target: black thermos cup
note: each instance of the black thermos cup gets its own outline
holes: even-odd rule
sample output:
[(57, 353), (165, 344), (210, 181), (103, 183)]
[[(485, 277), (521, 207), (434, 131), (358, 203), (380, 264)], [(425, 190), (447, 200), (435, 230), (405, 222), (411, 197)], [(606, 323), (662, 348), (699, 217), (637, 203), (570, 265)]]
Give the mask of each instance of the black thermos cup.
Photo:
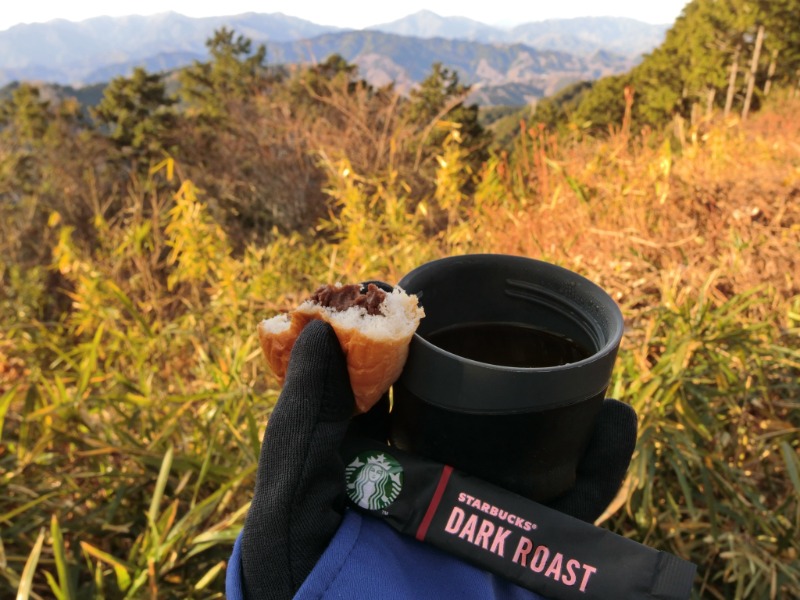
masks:
[(577, 464), (584, 452), (607, 389), (623, 330), (622, 313), (609, 295), (591, 281), (562, 267), (520, 256), (477, 254), (450, 257), (423, 264), (397, 282), (407, 293), (416, 294), (426, 313), (411, 343), (407, 363), (393, 390), (393, 404), (390, 422), (390, 442), (401, 449), (444, 463), (539, 502), (548, 502), (574, 486)]

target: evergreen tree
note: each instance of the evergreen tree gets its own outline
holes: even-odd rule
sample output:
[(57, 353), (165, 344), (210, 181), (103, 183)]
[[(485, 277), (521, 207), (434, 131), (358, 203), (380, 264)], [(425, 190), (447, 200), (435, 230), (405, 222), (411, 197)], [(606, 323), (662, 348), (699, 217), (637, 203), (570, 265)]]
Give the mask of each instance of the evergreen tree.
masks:
[(9, 197), (17, 201), (25, 194), (35, 194), (47, 187), (47, 183), (55, 170), (46, 166), (48, 159), (72, 145), (74, 140), (88, 134), (84, 129), (79, 106), (74, 99), (67, 99), (56, 103), (43, 99), (39, 87), (24, 82), (18, 85), (9, 98), (0, 103), (0, 146), (3, 150), (0, 154), (0, 198)]
[(332, 54), (323, 62), (312, 66), (308, 69), (307, 74), (312, 76), (312, 78), (320, 78), (328, 80), (333, 80), (343, 75), (348, 81), (352, 81), (358, 72), (358, 68), (355, 64), (349, 63), (340, 54)]
[[(744, 90), (759, 28), (764, 27), (762, 60), (757, 61), (755, 74), (756, 106), (768, 78), (775, 84), (794, 85), (800, 66), (800, 0), (693, 0), (685, 8), (667, 34), (663, 43), (626, 75), (602, 79), (580, 97), (574, 116), (598, 126), (613, 122), (624, 113), (624, 98), (621, 92), (625, 85), (631, 85), (637, 94), (633, 112), (633, 126), (662, 125), (677, 115), (690, 119), (697, 107), (724, 107)], [(545, 122), (553, 121), (562, 122), (567, 116), (551, 110), (545, 104), (541, 113)]]
[(583, 129), (587, 129), (598, 134), (608, 132), (610, 126), (622, 123), (625, 109), (624, 96), (625, 87), (631, 84), (629, 75), (618, 75), (604, 78), (596, 82), (589, 92), (585, 94), (573, 113), (573, 122)]
[(338, 122), (343, 116), (339, 110), (331, 110), (330, 99), (342, 95), (351, 96), (358, 93), (370, 95), (375, 91), (369, 83), (358, 77), (358, 67), (354, 64), (348, 63), (340, 54), (332, 54), (324, 62), (296, 70), (288, 85), (289, 103), (294, 114), (314, 118), (323, 118)]
[(266, 47), (262, 44), (253, 52), (251, 40), (224, 27), (218, 31), (206, 42), (211, 58), (208, 62), (197, 62), (180, 72), (181, 96), (188, 106), (190, 115), (196, 115), (206, 120), (218, 122), (227, 116), (232, 102), (247, 101), (267, 84)]
[(120, 77), (113, 79), (104, 92), (103, 99), (92, 112), (93, 117), (107, 132), (110, 138), (125, 155), (140, 159), (145, 163), (150, 160), (163, 158), (163, 152), (171, 150), (174, 144), (173, 136), (177, 118), (173, 106), (177, 100), (167, 95), (165, 85), (160, 75), (147, 73), (143, 68), (136, 68), (130, 78)]
[(797, 83), (798, 71), (800, 67), (800, 0), (756, 0), (758, 24), (763, 24), (766, 30), (764, 42), (767, 54), (771, 56), (775, 53), (775, 68), (774, 77), (777, 82), (785, 85), (792, 86)]
[(448, 127), (436, 126), (443, 122), (453, 123), (459, 128), (462, 144), (470, 156), (470, 165), (475, 173), (488, 156), (488, 147), (491, 137), (479, 122), (479, 107), (475, 104), (465, 106), (464, 102), (470, 90), (470, 86), (461, 83), (457, 72), (449, 70), (440, 63), (435, 63), (429, 76), (410, 92), (408, 102), (404, 105), (403, 114), (405, 120), (417, 128), (418, 136), (415, 148), (417, 155), (416, 164), (421, 165), (437, 154), (449, 132)]
[(533, 123), (542, 123), (552, 129), (562, 128), (571, 123), (582, 125), (576, 121), (575, 111), (584, 95), (594, 86), (594, 82), (580, 81), (566, 87), (550, 97), (543, 98), (537, 102), (532, 118)]
[(290, 230), (305, 224), (318, 214), (318, 200), (321, 195), (316, 177), (316, 169), (296, 125), (295, 107), (287, 100), (283, 71), (266, 67), (266, 48), (262, 45), (254, 50), (252, 41), (223, 27), (206, 42), (211, 58), (206, 62), (197, 62), (180, 73), (181, 96), (185, 110), (182, 126), (180, 162), (188, 176), (206, 192), (210, 209), (219, 223), (225, 227), (240, 250), (249, 240), (269, 238), (274, 228)]
[(31, 194), (38, 188), (41, 177), (41, 170), (38, 158), (52, 114), (52, 110), (48, 101), (42, 99), (38, 88), (29, 84), (22, 84), (13, 91), (10, 98), (0, 103), (0, 174), (0, 202), (4, 199), (19, 202), (23, 196)]
[(93, 234), (92, 219), (98, 212), (107, 211), (103, 216), (110, 216), (118, 207), (112, 189), (119, 189), (121, 179), (126, 179), (125, 174), (109, 167), (108, 160), (112, 154), (109, 140), (90, 128), (83, 117), (81, 106), (74, 98), (46, 100), (39, 87), (29, 84), (19, 84), (7, 100), (0, 102), (0, 205), (7, 209), (4, 215), (6, 231), (13, 231), (18, 242), (14, 249), (16, 259), (23, 263), (46, 264), (50, 250), (48, 243), (54, 230), (46, 226), (51, 214), (56, 213), (60, 222), (75, 229), (77, 237), (89, 244)]
[(47, 129), (48, 123), (52, 116), (50, 102), (42, 99), (39, 88), (30, 84), (22, 83), (12, 93), (11, 98), (0, 104), (0, 126), (7, 127), (13, 125), (15, 137), (24, 141), (29, 144), (35, 144), (43, 138)]

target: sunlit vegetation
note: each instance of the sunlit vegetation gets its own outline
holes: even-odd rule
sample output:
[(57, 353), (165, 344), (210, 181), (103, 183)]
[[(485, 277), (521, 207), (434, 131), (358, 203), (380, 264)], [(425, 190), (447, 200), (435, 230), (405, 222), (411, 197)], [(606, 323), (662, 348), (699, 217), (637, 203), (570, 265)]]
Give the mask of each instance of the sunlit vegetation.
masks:
[(543, 100), (537, 107), (536, 119), (552, 126), (607, 131), (609, 125), (619, 122), (625, 109), (623, 90), (628, 89), (638, 98), (631, 115), (633, 126), (663, 126), (676, 116), (690, 119), (720, 111), (725, 115), (738, 114), (744, 119), (761, 105), (777, 87), (800, 89), (800, 2), (796, 0), (694, 0), (688, 4), (667, 34), (663, 44), (645, 56), (642, 62), (628, 73), (573, 85), (551, 98)]
[(76, 102), (46, 103), (32, 86), (20, 85), (0, 110), (0, 596), (31, 598), (221, 598), (227, 558), (248, 508), (263, 429), (280, 388), (262, 360), (254, 332), (257, 321), (296, 304), (321, 282), (381, 279), (392, 283), (425, 260), (466, 252), (503, 252), (547, 260), (582, 273), (608, 290), (621, 306), (628, 325), (610, 394), (635, 406), (640, 418), (639, 443), (623, 489), (603, 520), (603, 527), (698, 563), (697, 598), (787, 598), (800, 596), (800, 104), (790, 85), (778, 87), (748, 120), (717, 110), (661, 128), (639, 126), (632, 118), (637, 99), (621, 90), (623, 110), (601, 137), (576, 127), (560, 134), (535, 121), (523, 122), (504, 149), (495, 148), (455, 75), (436, 65), (419, 91), (407, 99), (359, 80), (357, 70), (336, 56), (317, 66), (292, 70), (271, 67), (249, 42), (222, 30), (210, 43), (214, 59), (183, 74), (179, 97), (170, 97), (159, 78), (144, 72), (113, 82), (95, 113), (87, 118)]

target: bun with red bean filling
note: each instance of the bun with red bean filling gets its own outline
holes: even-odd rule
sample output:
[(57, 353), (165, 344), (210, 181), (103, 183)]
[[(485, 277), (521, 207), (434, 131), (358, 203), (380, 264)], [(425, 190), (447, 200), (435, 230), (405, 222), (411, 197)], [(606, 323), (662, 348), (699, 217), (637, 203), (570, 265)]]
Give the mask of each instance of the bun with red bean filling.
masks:
[(354, 394), (357, 413), (367, 412), (399, 377), (407, 358), (409, 344), (424, 314), (416, 296), (407, 294), (398, 287), (388, 293), (374, 284), (369, 284), (365, 287), (359, 284), (345, 285), (323, 285), (294, 310), (263, 321), (257, 326), (260, 344), (271, 369), (283, 384), (292, 348), (301, 331), (311, 320), (320, 319), (330, 324), (335, 332), (346, 359), (351, 386)]

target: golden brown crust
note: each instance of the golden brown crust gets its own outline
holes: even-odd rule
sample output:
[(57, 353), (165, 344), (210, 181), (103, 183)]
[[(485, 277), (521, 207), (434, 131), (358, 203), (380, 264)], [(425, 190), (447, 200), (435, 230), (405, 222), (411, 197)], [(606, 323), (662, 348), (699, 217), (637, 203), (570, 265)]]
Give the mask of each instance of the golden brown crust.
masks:
[(282, 386), (284, 381), (292, 348), (299, 334), (312, 317), (304, 313), (293, 311), (290, 315), (291, 323), (288, 329), (279, 333), (269, 333), (259, 326), (258, 331), (259, 339), (262, 350), (272, 371), (278, 378)]
[[(284, 317), (290, 320), (288, 327), (278, 332), (271, 331), (262, 323), (258, 328), (259, 340), (264, 354), (270, 367), (282, 385), (286, 374), (292, 347), (303, 328), (313, 319), (321, 319), (332, 325), (346, 359), (351, 386), (353, 390), (357, 413), (367, 412), (399, 377), (407, 357), (409, 344), (414, 333), (413, 329), (404, 334), (391, 337), (365, 334), (357, 327), (346, 327), (331, 318), (331, 313), (316, 305), (305, 305), (300, 309), (293, 310)], [(417, 321), (424, 313), (420, 309)], [(412, 296), (414, 304), (417, 299)], [(381, 316), (374, 318), (388, 318)]]

